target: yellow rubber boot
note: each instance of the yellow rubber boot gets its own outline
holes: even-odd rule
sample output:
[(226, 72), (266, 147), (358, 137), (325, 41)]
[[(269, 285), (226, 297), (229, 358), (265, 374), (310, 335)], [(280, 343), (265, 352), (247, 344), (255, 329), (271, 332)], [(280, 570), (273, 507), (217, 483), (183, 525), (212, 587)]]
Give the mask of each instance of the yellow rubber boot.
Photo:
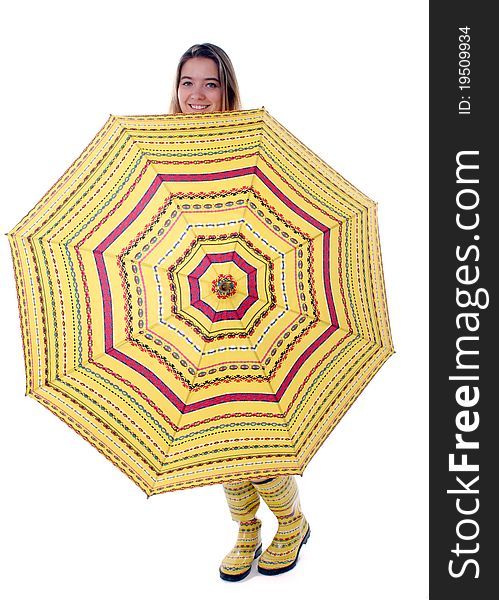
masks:
[(261, 521), (255, 517), (260, 501), (259, 495), (251, 482), (246, 481), (223, 484), (227, 501), (233, 521), (239, 522), (239, 529), (236, 544), (223, 560), (220, 566), (220, 578), (229, 581), (239, 581), (249, 574), (253, 560), (259, 556), (262, 550), (261, 537)]
[(271, 544), (261, 556), (258, 563), (259, 572), (266, 575), (276, 575), (291, 570), (296, 564), (302, 545), (307, 542), (310, 534), (310, 528), (301, 510), (297, 484), (292, 476), (284, 476), (260, 483), (252, 483), (278, 520), (278, 530)]

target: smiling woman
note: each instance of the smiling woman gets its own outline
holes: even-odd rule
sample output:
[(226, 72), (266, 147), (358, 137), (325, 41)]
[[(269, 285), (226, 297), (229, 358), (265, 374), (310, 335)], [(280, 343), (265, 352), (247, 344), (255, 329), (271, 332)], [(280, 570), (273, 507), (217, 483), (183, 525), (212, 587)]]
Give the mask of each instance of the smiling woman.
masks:
[(185, 113), (212, 112), (232, 110), (239, 110), (241, 105), (238, 85), (233, 65), (227, 54), (220, 48), (213, 44), (205, 43), (192, 46), (181, 56), (177, 69), (171, 100), (170, 113)]
[(184, 64), (182, 68), (178, 90), (178, 99), (182, 113), (199, 112), (214, 112), (222, 110), (222, 90), (219, 79), (217, 66), (214, 61), (208, 58), (200, 57), (190, 59)]
[[(219, 568), (220, 577), (227, 581), (239, 581), (250, 573), (253, 561), (260, 556), (257, 570), (264, 575), (276, 575), (291, 570), (296, 565), (302, 545), (306, 543), (310, 535), (310, 528), (301, 510), (297, 484), (293, 476), (282, 476), (269, 479), (256, 479), (230, 482), (223, 485), (231, 516), (239, 525), (236, 543), (223, 560)], [(192, 46), (182, 56), (178, 64), (170, 108), (170, 113), (203, 113), (240, 110), (241, 106), (238, 85), (232, 62), (222, 48), (206, 43)], [(278, 520), (278, 529), (270, 546), (262, 554), (261, 521), (255, 516), (262, 498)], [(220, 273), (213, 282), (211, 290), (222, 303), (236, 293), (237, 283), (230, 274)]]

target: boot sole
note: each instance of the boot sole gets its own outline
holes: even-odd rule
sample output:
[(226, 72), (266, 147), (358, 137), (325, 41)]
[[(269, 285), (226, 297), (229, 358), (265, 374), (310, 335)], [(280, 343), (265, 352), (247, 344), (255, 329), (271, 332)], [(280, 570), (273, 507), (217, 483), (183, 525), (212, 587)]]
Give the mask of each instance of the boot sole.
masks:
[(296, 558), (291, 564), (287, 566), (274, 569), (267, 569), (258, 565), (258, 569), (259, 573), (269, 576), (277, 575), (292, 570), (296, 565), (301, 549), (304, 544), (306, 544), (310, 536), (310, 527), (309, 525), (307, 532), (304, 537), (299, 547)]
[[(252, 565), (245, 571), (241, 573), (234, 575), (223, 572), (221, 569), (219, 571), (221, 579), (232, 582), (239, 581), (245, 578), (250, 572)], [(262, 554), (262, 546), (261, 543), (257, 549), (256, 549), (253, 560), (252, 562)]]

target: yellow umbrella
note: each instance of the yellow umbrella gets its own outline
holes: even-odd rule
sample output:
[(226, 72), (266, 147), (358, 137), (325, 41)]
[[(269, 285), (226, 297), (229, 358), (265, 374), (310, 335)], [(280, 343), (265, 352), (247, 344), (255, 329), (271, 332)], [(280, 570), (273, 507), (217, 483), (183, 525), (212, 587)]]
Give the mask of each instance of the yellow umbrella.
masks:
[(377, 226), (376, 205), (304, 146), (262, 109), (212, 114), (111, 117), (91, 143), (37, 205), (9, 234), (15, 268), (27, 374), (27, 391), (93, 445), (149, 495), (172, 490), (255, 477), (300, 474), (353, 401), (392, 353)]

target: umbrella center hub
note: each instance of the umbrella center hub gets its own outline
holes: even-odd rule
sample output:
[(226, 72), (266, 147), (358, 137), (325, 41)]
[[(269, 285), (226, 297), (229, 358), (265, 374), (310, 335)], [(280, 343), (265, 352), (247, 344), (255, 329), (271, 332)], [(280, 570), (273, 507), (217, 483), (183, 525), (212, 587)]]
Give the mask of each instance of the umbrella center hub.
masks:
[(212, 290), (219, 299), (226, 298), (234, 295), (237, 290), (237, 283), (234, 278), (230, 275), (220, 274), (212, 283)]

